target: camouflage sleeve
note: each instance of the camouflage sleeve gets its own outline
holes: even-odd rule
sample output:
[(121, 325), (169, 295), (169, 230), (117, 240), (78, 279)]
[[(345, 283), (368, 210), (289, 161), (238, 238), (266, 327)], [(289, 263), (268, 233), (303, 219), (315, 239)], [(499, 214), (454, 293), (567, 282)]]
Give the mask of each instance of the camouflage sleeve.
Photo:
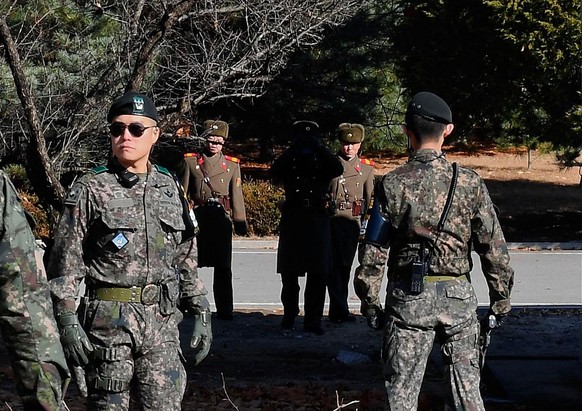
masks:
[(186, 160), (182, 160), (184, 161), (181, 161), (176, 171), (176, 174), (178, 177), (183, 190), (185, 193), (189, 193), (190, 173), (190, 171), (188, 163)]
[(207, 292), (202, 281), (198, 275), (196, 238), (179, 245), (175, 264), (178, 270), (180, 285), (180, 299), (192, 298), (193, 302), (201, 309), (209, 309), (210, 305), (206, 297)]
[(63, 351), (60, 343), (58, 330), (53, 314), (53, 309), (46, 274), (40, 253), (15, 189), (5, 174), (0, 172), (0, 231), (2, 235), (0, 239), (0, 313), (0, 326), (14, 372), (17, 389), (26, 409), (58, 409), (62, 393), (62, 383), (69, 375)]
[(475, 214), (472, 220), (473, 245), (480, 258), (482, 269), (486, 279), (489, 291), (490, 306), (495, 314), (506, 314), (511, 310), (510, 295), (514, 279), (514, 272), (510, 265), (510, 258), (506, 242), (492, 202), (484, 182), (481, 179), (481, 186), (477, 197)]
[(48, 272), (51, 290), (55, 304), (57, 316), (65, 312), (76, 312), (76, 299), (81, 282), (89, 272), (85, 262), (83, 247), (88, 227), (93, 219), (94, 208), (91, 199), (90, 189), (81, 181), (76, 183), (69, 192), (65, 201), (65, 206), (54, 235), (54, 243), (49, 257)]
[(367, 317), (375, 313), (376, 309), (381, 309), (382, 307), (379, 297), (380, 292), (384, 275), (388, 252), (388, 249), (366, 243), (360, 243), (358, 249), (358, 257), (359, 265), (356, 269), (354, 279), (354, 285), (355, 291), (361, 302), (361, 314)]

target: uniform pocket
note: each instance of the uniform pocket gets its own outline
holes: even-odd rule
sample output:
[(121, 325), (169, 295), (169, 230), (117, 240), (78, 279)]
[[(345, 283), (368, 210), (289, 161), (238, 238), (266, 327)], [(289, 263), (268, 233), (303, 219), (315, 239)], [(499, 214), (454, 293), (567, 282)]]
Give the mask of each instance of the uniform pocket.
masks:
[(417, 294), (412, 294), (400, 284), (392, 289), (391, 295), (394, 300), (404, 302), (418, 300), (424, 298), (423, 293)]
[(451, 298), (461, 300), (465, 300), (471, 298), (474, 294), (472, 286), (468, 281), (451, 281), (451, 284), (446, 286), (445, 293), (447, 298)]
[(114, 212), (106, 212), (101, 215), (102, 228), (96, 231), (95, 236), (97, 245), (104, 251), (108, 253), (122, 255), (133, 253), (134, 233), (138, 230), (135, 219), (128, 218), (126, 214), (125, 216), (118, 215)]
[(178, 297), (179, 293), (179, 287), (178, 282), (172, 281), (161, 285), (162, 289), (161, 293), (160, 306), (160, 311), (162, 315), (167, 315), (171, 314), (176, 310)]

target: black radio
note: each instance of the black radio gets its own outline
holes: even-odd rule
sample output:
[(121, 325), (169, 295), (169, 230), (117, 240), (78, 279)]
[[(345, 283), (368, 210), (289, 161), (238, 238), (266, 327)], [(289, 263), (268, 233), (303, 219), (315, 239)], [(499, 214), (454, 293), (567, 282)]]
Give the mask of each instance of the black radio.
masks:
[(416, 294), (422, 293), (424, 283), (423, 278), (427, 275), (428, 271), (428, 262), (419, 258), (411, 263), (411, 275), (410, 292)]

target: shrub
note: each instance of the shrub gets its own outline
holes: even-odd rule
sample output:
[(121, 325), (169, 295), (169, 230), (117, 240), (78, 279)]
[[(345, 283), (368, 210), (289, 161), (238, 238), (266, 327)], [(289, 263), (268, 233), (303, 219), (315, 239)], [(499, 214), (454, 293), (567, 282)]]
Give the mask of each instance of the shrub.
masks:
[(283, 201), (284, 196), (283, 191), (277, 188), (269, 182), (263, 181), (250, 180), (243, 182), (242, 187), (249, 231), (249, 235), (268, 236), (277, 234), (280, 217), (279, 203)]

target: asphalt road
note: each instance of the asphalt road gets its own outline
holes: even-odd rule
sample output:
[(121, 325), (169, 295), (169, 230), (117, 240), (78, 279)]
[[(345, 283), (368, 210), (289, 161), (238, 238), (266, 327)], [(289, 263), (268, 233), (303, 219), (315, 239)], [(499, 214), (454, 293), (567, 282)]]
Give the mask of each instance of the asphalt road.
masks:
[[(557, 306), (582, 306), (582, 250), (549, 250), (531, 251), (511, 250), (511, 264), (515, 271), (515, 281), (512, 296), (512, 306), (546, 305)], [(250, 308), (254, 307), (280, 309), (280, 277), (276, 272), (276, 248), (250, 248), (253, 244), (250, 239), (247, 243), (236, 242), (233, 254), (233, 279), (235, 308)], [(488, 306), (488, 293), (477, 255), (473, 254), (474, 266), (472, 274), (472, 281), (477, 293), (479, 305)], [(214, 310), (212, 291), (212, 268), (200, 268), (199, 273), (208, 291), (208, 297)], [(350, 283), (349, 305), (352, 311), (358, 313), (359, 301)], [(352, 268), (356, 268), (356, 260)], [(273, 246), (276, 242), (267, 245)]]

